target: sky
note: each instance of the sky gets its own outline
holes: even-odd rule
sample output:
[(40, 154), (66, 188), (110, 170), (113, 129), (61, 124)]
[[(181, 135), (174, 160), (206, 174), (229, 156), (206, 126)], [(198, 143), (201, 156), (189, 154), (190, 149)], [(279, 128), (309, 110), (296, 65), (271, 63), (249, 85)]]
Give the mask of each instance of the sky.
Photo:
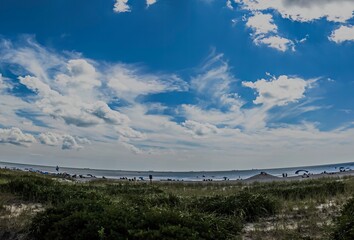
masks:
[(301, 166), (354, 161), (354, 0), (103, 0), (99, 1), (69, 0), (1, 0), (0, 5), (0, 161), (35, 164), (108, 169), (184, 171), (201, 170), (226, 170)]

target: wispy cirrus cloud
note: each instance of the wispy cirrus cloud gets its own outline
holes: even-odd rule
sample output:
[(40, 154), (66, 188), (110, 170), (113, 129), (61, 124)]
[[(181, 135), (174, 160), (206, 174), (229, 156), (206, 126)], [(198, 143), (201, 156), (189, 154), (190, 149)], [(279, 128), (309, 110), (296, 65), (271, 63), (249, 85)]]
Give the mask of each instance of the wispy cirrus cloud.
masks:
[(153, 94), (158, 93), (164, 92), (179, 91), (187, 91), (190, 85), (174, 74), (160, 74), (162, 75), (147, 74), (143, 73), (138, 66), (131, 66), (120, 64), (111, 66), (110, 70), (106, 74), (106, 78), (108, 79), (107, 84), (118, 96), (131, 103), (135, 101), (136, 97), (143, 95)]
[(237, 81), (231, 73), (230, 74), (228, 62), (224, 60), (223, 54), (217, 54), (213, 51), (206, 60), (196, 76), (191, 79), (190, 84), (191, 89), (196, 95), (201, 104), (205, 106), (209, 105), (213, 107), (232, 109), (239, 108), (243, 104), (242, 100), (238, 96), (236, 90), (232, 89), (236, 82)]

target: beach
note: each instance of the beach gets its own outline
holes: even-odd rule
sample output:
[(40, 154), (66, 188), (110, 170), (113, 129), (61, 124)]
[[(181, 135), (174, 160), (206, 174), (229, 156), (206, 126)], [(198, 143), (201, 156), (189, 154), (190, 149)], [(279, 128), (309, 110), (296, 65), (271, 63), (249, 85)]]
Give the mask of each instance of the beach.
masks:
[[(41, 174), (59, 175), (74, 179), (77, 181), (89, 181), (102, 178), (106, 179), (126, 181), (150, 181), (150, 175), (153, 182), (231, 182), (257, 182), (282, 181), (301, 180), (309, 178), (314, 179), (325, 177), (339, 177), (353, 175), (354, 162), (333, 164), (313, 166), (303, 166), (287, 168), (265, 169), (236, 170), (220, 171), (187, 171), (183, 172), (165, 171), (137, 171), (115, 170), (111, 170), (84, 168), (77, 168), (61, 167), (56, 170), (56, 166), (47, 166), (1, 162), (0, 163), (0, 168), (17, 169), (15, 170), (34, 172)], [(267, 173), (263, 176), (261, 173)]]

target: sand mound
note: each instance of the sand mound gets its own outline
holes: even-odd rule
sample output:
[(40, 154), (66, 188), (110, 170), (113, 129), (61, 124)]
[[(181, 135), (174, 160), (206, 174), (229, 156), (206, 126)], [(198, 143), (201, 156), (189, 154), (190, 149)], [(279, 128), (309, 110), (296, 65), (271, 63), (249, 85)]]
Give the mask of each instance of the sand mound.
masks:
[(258, 181), (268, 181), (277, 180), (280, 178), (275, 176), (274, 176), (264, 172), (263, 172), (259, 174), (258, 174), (247, 179), (245, 180)]

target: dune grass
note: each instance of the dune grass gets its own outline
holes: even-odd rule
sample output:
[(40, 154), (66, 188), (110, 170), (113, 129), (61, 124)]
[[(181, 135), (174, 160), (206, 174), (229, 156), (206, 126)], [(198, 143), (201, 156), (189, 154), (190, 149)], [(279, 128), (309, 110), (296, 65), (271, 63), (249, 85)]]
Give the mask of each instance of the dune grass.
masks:
[[(26, 239), (77, 239), (352, 239), (343, 237), (339, 234), (344, 228), (348, 233), (352, 230), (348, 221), (354, 221), (347, 213), (354, 209), (354, 201), (350, 201), (345, 205), (354, 193), (354, 178), (349, 177), (341, 179), (321, 179), (291, 182), (257, 183), (250, 184), (234, 183), (184, 183), (180, 182), (168, 183), (157, 182), (152, 184), (144, 182), (129, 182), (101, 180), (83, 183), (72, 181), (60, 181), (52, 176), (46, 176), (18, 171), (0, 170), (0, 215), (6, 215), (5, 208), (19, 202), (27, 204), (39, 203), (46, 209), (35, 214), (13, 218), (15, 224), (7, 231), (26, 234)], [(344, 205), (346, 210), (340, 211)]]

